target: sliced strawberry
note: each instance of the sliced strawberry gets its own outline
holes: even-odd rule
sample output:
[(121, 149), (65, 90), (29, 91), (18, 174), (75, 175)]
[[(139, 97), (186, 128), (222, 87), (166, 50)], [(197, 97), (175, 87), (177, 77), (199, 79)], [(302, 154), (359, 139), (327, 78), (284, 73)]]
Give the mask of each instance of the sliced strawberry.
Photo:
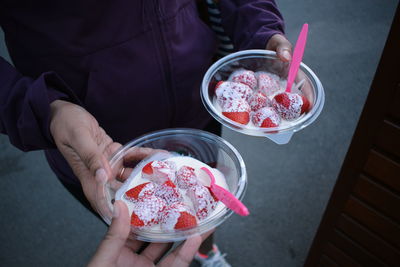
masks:
[(148, 175), (154, 174), (153, 173), (153, 169), (151, 165), (153, 162), (154, 161), (152, 161), (148, 163), (143, 167), (142, 172)]
[(175, 181), (179, 188), (186, 189), (197, 184), (197, 178), (195, 173), (195, 169), (191, 167), (187, 166), (182, 166), (177, 172), (176, 179)]
[(167, 181), (162, 185), (174, 188), (176, 188), (176, 185), (170, 180)]
[(162, 213), (160, 223), (161, 229), (168, 230), (180, 229), (197, 226), (197, 221), (195, 216), (192, 210), (188, 205), (183, 202), (175, 202), (165, 208)]
[(142, 196), (148, 195), (152, 195), (150, 194), (154, 193), (154, 186), (149, 182), (145, 183), (144, 183), (132, 188), (125, 193), (125, 198), (129, 200), (134, 201), (138, 200), (138, 199), (141, 193)]
[(277, 127), (278, 125), (272, 122), (270, 118), (267, 118), (262, 122), (261, 127), (264, 128), (268, 128)]
[(145, 165), (142, 170), (142, 178), (147, 179), (159, 185), (163, 184), (164, 183), (169, 180), (174, 180), (175, 178), (176, 167), (174, 162), (171, 162), (167, 160), (163, 161), (155, 160)]
[(222, 112), (223, 115), (232, 120), (241, 124), (245, 124), (244, 125), (248, 124), (249, 120), (250, 120), (250, 116), (248, 112)]
[(280, 85), (279, 78), (278, 76), (271, 73), (263, 72), (256, 72), (256, 76), (258, 79), (258, 86), (259, 90), (265, 94), (267, 96), (271, 96), (278, 92), (280, 89)]
[(252, 71), (250, 70), (240, 69), (235, 71), (230, 75), (229, 80), (235, 82), (244, 84), (248, 86), (252, 89), (255, 89), (257, 86), (257, 78), (255, 77), (255, 73)]
[(131, 216), (131, 225), (135, 226), (136, 227), (141, 227), (145, 225), (143, 221), (133, 212)]
[(155, 196), (159, 197), (166, 201), (167, 204), (169, 205), (176, 202), (181, 202), (183, 199), (181, 194), (174, 183), (170, 180), (169, 180), (162, 184), (163, 185), (158, 185), (156, 189), (155, 190)]
[(273, 100), (273, 105), (277, 112), (283, 119), (288, 120), (293, 120), (298, 118), (303, 113), (308, 110), (310, 105), (308, 100), (301, 95), (296, 93), (291, 93), (285, 92), (275, 96)]
[(301, 114), (302, 114), (309, 111), (310, 107), (310, 103), (306, 97), (305, 96), (301, 96), (303, 101), (303, 104), (301, 108)]
[(264, 107), (271, 106), (272, 106), (271, 100), (263, 93), (261, 92), (254, 92), (252, 96), (250, 97), (248, 102), (252, 111), (256, 111)]
[(251, 118), (254, 125), (258, 127), (268, 128), (272, 127), (276, 127), (280, 124), (281, 120), (281, 119), (273, 107), (264, 107), (253, 113)]
[(154, 195), (140, 197), (132, 206), (131, 224), (135, 226), (150, 226), (159, 223), (161, 214), (167, 206), (166, 202), (162, 199)]
[(193, 205), (193, 209), (195, 213), (197, 218), (200, 220), (207, 218), (216, 207), (217, 201), (216, 203), (215, 198), (216, 197), (212, 196), (211, 191), (205, 186), (201, 185), (198, 185), (191, 187), (186, 191), (186, 195), (191, 201)]
[(174, 228), (177, 229), (182, 229), (194, 227), (198, 224), (197, 223), (196, 217), (187, 212), (182, 212), (179, 214), (181, 214)]
[(282, 106), (286, 108), (289, 108), (291, 103), (290, 99), (289, 98), (288, 93), (279, 93), (281, 94), (277, 94), (274, 98), (277, 103), (278, 103)]

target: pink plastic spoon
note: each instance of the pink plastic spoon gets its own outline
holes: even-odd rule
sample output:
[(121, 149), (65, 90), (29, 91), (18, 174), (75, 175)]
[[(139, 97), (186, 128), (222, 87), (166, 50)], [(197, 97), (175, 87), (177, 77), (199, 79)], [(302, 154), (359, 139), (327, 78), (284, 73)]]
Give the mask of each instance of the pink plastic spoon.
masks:
[(206, 172), (209, 176), (211, 180), (210, 186), (211, 190), (222, 203), (223, 203), (230, 209), (236, 213), (242, 216), (246, 216), (249, 215), (249, 212), (245, 205), (232, 194), (228, 191), (222, 187), (218, 186), (215, 182), (215, 178), (211, 171), (205, 167), (200, 168)]
[(304, 24), (300, 33), (294, 49), (293, 58), (290, 65), (288, 77), (287, 82), (286, 92), (291, 92), (291, 88), (298, 71), (298, 69), (302, 60), (303, 55), (306, 43), (308, 30), (308, 23)]

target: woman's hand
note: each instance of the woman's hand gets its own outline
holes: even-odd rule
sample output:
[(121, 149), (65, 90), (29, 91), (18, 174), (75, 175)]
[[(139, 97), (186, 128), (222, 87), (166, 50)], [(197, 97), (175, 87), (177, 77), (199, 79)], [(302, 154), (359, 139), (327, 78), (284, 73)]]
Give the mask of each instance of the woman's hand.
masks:
[(274, 34), (270, 39), (267, 44), (266, 49), (269, 50), (276, 51), (278, 58), (285, 62), (289, 62), (291, 59), (292, 47), (291, 43), (287, 40), (285, 36), (280, 34)]
[(107, 158), (122, 145), (114, 142), (99, 125), (95, 118), (83, 108), (77, 105), (61, 100), (57, 100), (51, 103), (51, 115), (50, 130), (57, 147), (69, 164), (73, 171), (80, 181), (86, 197), (94, 208), (98, 210), (99, 201), (96, 197), (96, 191), (98, 188), (99, 184), (104, 184), (111, 173)]
[(154, 266), (157, 262), (157, 266), (165, 266), (184, 267), (189, 266), (202, 241), (211, 233), (208, 233), (202, 236), (198, 235), (190, 238), (171, 252), (160, 261), (158, 260), (170, 249), (170, 244), (166, 243), (150, 243), (140, 254), (136, 253), (142, 246), (143, 242), (137, 240), (129, 239), (130, 229), (130, 219), (127, 206), (121, 201), (116, 201), (114, 205), (113, 219), (109, 229), (104, 239), (100, 244), (95, 254), (88, 265), (89, 266), (103, 267), (120, 266), (135, 266), (139, 267)]

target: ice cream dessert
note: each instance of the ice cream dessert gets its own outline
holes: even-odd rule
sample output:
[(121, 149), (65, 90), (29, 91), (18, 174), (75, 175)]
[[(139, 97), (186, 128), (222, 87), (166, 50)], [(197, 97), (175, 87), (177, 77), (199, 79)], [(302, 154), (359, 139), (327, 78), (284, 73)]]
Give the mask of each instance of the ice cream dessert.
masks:
[(194, 227), (214, 214), (225, 208), (225, 205), (219, 201), (210, 189), (210, 180), (206, 173), (199, 168), (206, 167), (212, 172), (216, 179), (217, 184), (227, 189), (228, 187), (226, 183), (224, 175), (219, 171), (192, 157), (175, 155), (161, 159), (157, 159), (151, 158), (141, 164), (134, 170), (129, 178), (119, 190), (116, 195), (116, 199), (121, 199), (127, 204), (131, 217), (131, 225), (140, 228), (148, 228), (168, 231), (186, 229)]
[(268, 128), (281, 126), (291, 123), (309, 111), (311, 107), (309, 100), (298, 90), (295, 92), (285, 92), (285, 81), (274, 74), (262, 71), (254, 72), (250, 70), (240, 69), (233, 72), (226, 81), (219, 81), (215, 88), (215, 97), (213, 102), (219, 112), (227, 118), (250, 128)]

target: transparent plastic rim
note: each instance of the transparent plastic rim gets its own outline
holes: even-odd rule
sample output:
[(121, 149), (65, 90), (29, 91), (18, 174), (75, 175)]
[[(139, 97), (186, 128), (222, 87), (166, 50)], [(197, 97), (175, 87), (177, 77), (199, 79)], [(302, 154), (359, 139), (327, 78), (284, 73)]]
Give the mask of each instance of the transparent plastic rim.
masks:
[[(210, 140), (214, 142), (218, 142), (225, 149), (232, 151), (235, 156), (233, 159), (238, 166), (240, 166), (240, 172), (241, 176), (238, 179), (238, 183), (237, 190), (235, 194), (235, 197), (242, 200), (245, 194), (247, 187), (247, 176), (245, 164), (240, 154), (229, 142), (218, 136), (208, 132), (196, 129), (182, 128), (173, 128), (153, 132), (142, 136), (128, 143), (115, 152), (110, 158), (109, 160), (111, 168), (122, 159), (129, 148), (142, 145), (147, 141), (171, 135), (175, 136), (178, 135), (186, 135), (199, 136)], [(218, 226), (232, 215), (233, 211), (226, 207), (216, 214), (202, 222), (195, 228), (180, 231), (166, 232), (148, 229), (141, 229), (132, 227), (133, 232), (137, 235), (136, 238), (143, 241), (154, 242), (166, 242), (183, 240), (193, 235), (204, 233)]]
[(324, 90), (322, 84), (316, 75), (308, 66), (303, 63), (300, 64), (300, 68), (310, 80), (317, 92), (314, 92), (315, 98), (314, 104), (312, 108), (312, 112), (309, 112), (304, 116), (296, 121), (296, 124), (285, 127), (275, 127), (259, 129), (247, 128), (246, 126), (219, 115), (219, 114), (208, 95), (208, 88), (211, 78), (216, 74), (218, 70), (231, 63), (241, 59), (256, 58), (264, 57), (273, 59), (277, 59), (276, 52), (268, 50), (261, 50), (256, 49), (252, 50), (246, 50), (233, 53), (216, 61), (207, 71), (203, 79), (201, 87), (201, 98), (206, 108), (213, 117), (222, 124), (233, 130), (238, 131), (244, 130), (248, 133), (255, 136), (264, 136), (268, 134), (291, 132), (295, 132), (301, 130), (313, 122), (318, 117), (322, 110), (325, 100)]

